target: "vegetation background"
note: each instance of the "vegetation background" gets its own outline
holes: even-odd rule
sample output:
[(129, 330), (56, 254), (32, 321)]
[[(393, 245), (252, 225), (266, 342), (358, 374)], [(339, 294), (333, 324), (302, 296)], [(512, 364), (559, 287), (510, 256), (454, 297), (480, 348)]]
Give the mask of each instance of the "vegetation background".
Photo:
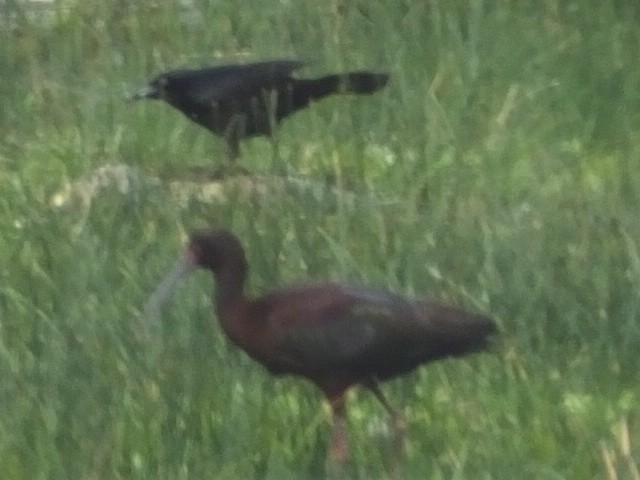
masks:
[[(406, 478), (453, 479), (637, 479), (640, 454), (640, 168), (640, 3), (620, 0), (326, 0), (56, 1), (46, 5), (20, 0), (0, 1), (0, 477), (4, 479), (240, 479), (323, 478), (331, 415), (314, 387), (297, 379), (275, 380), (223, 338), (211, 309), (212, 278), (200, 273), (175, 297), (163, 318), (162, 337), (153, 348), (140, 340), (141, 312), (146, 298), (180, 252), (186, 235), (192, 228), (214, 225), (232, 229), (246, 244), (251, 267), (249, 291), (254, 293), (305, 279), (331, 279), (379, 286), (407, 294), (428, 296), (492, 314), (501, 327), (502, 341), (491, 353), (431, 365), (385, 385), (385, 391), (407, 416), (409, 442), (404, 467)], [(237, 180), (211, 185), (199, 172), (221, 165), (226, 145), (162, 103), (127, 104), (122, 98), (131, 90), (165, 69), (276, 58), (314, 59), (304, 76), (363, 68), (390, 71), (393, 80), (386, 90), (371, 97), (331, 97), (285, 121), (274, 143), (258, 138), (244, 143), (242, 165), (262, 180), (254, 189)], [(386, 478), (389, 459), (386, 414), (371, 395), (355, 392), (350, 400), (351, 478)]]

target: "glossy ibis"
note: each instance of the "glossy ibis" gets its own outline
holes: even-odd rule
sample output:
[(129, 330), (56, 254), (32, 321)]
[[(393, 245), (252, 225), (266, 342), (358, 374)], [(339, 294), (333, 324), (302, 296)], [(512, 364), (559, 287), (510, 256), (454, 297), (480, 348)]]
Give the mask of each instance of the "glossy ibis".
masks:
[(192, 234), (187, 252), (156, 290), (147, 303), (145, 317), (149, 320), (156, 320), (162, 306), (178, 282), (198, 267), (210, 270), (216, 279), (214, 300), (216, 312), (225, 334), (238, 346), (274, 374), (294, 374), (308, 378), (324, 392), (332, 407), (334, 422), (330, 458), (342, 464), (347, 457), (347, 446), (345, 412), (345, 394), (350, 387), (361, 385), (371, 390), (392, 416), (396, 438), (401, 439), (404, 433), (397, 430), (404, 424), (401, 414), (393, 409), (378, 386), (378, 382), (410, 371), (421, 364), (446, 357), (457, 356), (483, 349), (497, 328), (489, 317), (427, 300), (409, 299), (389, 292), (330, 283), (299, 285), (274, 291), (257, 299), (248, 299), (243, 293), (248, 267), (243, 248), (236, 236), (225, 230), (209, 230)]
[(382, 88), (387, 84), (389, 77), (386, 73), (359, 72), (331, 75), (313, 79), (298, 79), (293, 77), (294, 72), (304, 66), (306, 62), (291, 60), (280, 60), (240, 65), (229, 65), (192, 70), (175, 70), (157, 76), (146, 86), (127, 98), (131, 100), (144, 99), (161, 99), (182, 112), (190, 119), (217, 135), (225, 137), (228, 143), (230, 159), (238, 157), (240, 140), (257, 135), (272, 135), (279, 122), (287, 116), (307, 106), (313, 101), (335, 93), (370, 94)]

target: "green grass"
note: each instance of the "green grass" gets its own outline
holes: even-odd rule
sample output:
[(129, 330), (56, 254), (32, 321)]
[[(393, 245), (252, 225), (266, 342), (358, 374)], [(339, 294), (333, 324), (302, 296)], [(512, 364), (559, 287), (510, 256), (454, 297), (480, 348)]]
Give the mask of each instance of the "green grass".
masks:
[[(383, 387), (407, 416), (409, 440), (404, 466), (406, 478), (455, 479), (637, 479), (640, 460), (640, 167), (640, 9), (633, 2), (354, 1), (195, 1), (189, 11), (175, 3), (82, 2), (59, 0), (49, 18), (35, 17), (24, 1), (4, 2), (0, 32), (0, 474), (3, 479), (70, 479), (323, 478), (331, 417), (314, 386), (294, 378), (275, 380), (223, 338), (211, 308), (212, 280), (204, 273), (191, 280), (172, 301), (163, 318), (163, 339), (155, 348), (140, 341), (141, 310), (148, 295), (181, 251), (187, 232), (210, 224), (232, 229), (245, 243), (251, 266), (249, 291), (256, 293), (300, 280), (329, 279), (380, 286), (402, 293), (428, 296), (489, 313), (500, 325), (502, 340), (491, 353), (430, 365)], [(283, 122), (275, 150), (265, 138), (245, 141), (241, 162), (248, 170), (265, 176), (286, 174), (319, 182), (334, 177), (338, 191), (269, 188), (248, 193), (229, 187), (227, 200), (177, 199), (168, 181), (154, 182), (149, 177), (177, 178), (198, 167), (220, 165), (226, 145), (159, 102), (127, 106), (122, 96), (157, 73), (175, 67), (287, 57), (316, 59), (305, 75), (367, 67), (390, 71), (393, 79), (388, 89), (369, 98), (330, 98)], [(350, 478), (385, 478), (389, 459), (385, 412), (370, 395), (356, 391), (349, 400)], [(103, 187), (89, 203), (58, 208), (51, 203), (55, 193), (106, 165), (125, 164), (142, 175), (128, 192)]]

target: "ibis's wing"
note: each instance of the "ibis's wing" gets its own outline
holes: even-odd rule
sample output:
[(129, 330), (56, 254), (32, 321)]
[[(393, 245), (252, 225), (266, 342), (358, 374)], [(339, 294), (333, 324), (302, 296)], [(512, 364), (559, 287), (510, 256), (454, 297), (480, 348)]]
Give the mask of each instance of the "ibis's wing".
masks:
[(332, 372), (339, 371), (347, 373), (370, 374), (375, 372), (380, 362), (396, 357), (407, 341), (403, 327), (404, 322), (410, 322), (413, 311), (411, 304), (400, 297), (382, 292), (362, 291), (343, 289), (341, 293), (329, 298), (321, 309), (316, 305), (309, 305), (308, 312), (295, 311), (296, 318), (305, 318), (304, 323), (290, 324), (284, 329), (279, 346), (280, 360), (289, 370), (309, 373)]
[(495, 325), (488, 317), (434, 302), (411, 300), (389, 293), (372, 290), (343, 288), (328, 296), (313, 295), (313, 302), (295, 302), (297, 306), (291, 317), (304, 320), (288, 321), (277, 330), (281, 333), (278, 350), (281, 369), (307, 374), (340, 373), (348, 376), (363, 377), (371, 375), (384, 378), (408, 371), (420, 364), (445, 357), (461, 355), (484, 348), (488, 338), (495, 330)]

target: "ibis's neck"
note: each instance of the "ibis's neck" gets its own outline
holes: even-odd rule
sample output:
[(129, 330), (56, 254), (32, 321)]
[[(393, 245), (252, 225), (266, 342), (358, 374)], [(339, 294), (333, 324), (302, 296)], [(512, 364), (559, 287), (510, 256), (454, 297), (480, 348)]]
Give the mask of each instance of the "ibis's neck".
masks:
[(244, 304), (245, 300), (244, 293), (244, 284), (246, 273), (246, 267), (242, 268), (220, 270), (216, 274), (216, 285), (214, 294), (214, 298), (217, 316), (222, 328), (228, 337), (235, 343), (241, 346), (245, 344), (243, 340), (245, 327)]
[(232, 312), (236, 308), (244, 301), (244, 286), (247, 268), (245, 263), (237, 263), (239, 264), (229, 265), (215, 273), (216, 286), (215, 291), (215, 300), (217, 312), (221, 317)]

